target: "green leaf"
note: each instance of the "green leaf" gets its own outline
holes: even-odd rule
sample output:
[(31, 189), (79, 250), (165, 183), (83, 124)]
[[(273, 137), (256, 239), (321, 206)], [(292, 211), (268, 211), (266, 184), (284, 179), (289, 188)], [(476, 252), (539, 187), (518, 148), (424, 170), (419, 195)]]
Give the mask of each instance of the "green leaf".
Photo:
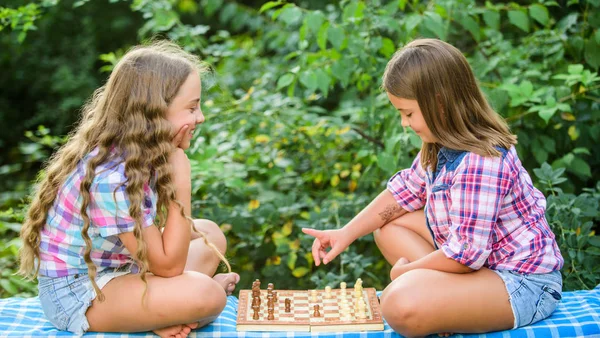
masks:
[(600, 43), (599, 43), (594, 39), (590, 38), (586, 43), (585, 46), (585, 50), (584, 54), (585, 58), (589, 65), (591, 65), (594, 69), (598, 69), (600, 65)]
[(294, 25), (299, 22), (302, 17), (302, 11), (298, 7), (291, 5), (287, 4), (283, 9), (278, 18), (280, 20), (284, 22), (287, 26), (291, 26)]
[(380, 153), (377, 157), (377, 163), (380, 168), (386, 172), (391, 173), (397, 170), (397, 158), (393, 155), (385, 152), (381, 153)]
[(581, 176), (587, 177), (591, 177), (591, 169), (588, 163), (586, 162), (582, 159), (578, 157), (574, 157), (569, 167), (568, 166), (569, 171), (570, 171)]
[(544, 6), (540, 4), (534, 4), (529, 7), (529, 12), (530, 16), (541, 24), (541, 25), (546, 26), (549, 20), (549, 14), (548, 9)]
[(417, 14), (410, 14), (406, 19), (405, 23), (405, 27), (408, 33), (412, 32), (415, 28), (416, 27), (422, 22), (423, 18), (421, 15)]
[(259, 11), (259, 13), (261, 13), (275, 7), (283, 4), (283, 2), (279, 1), (270, 1), (262, 5)]
[(467, 14), (459, 16), (459, 21), (465, 29), (467, 29), (471, 34), (475, 40), (475, 41), (479, 41), (480, 39), (480, 30), (479, 25), (472, 17)]
[(310, 31), (311, 31), (315, 34), (319, 32), (324, 20), (324, 18), (323, 14), (319, 11), (314, 11), (305, 16), (305, 23)]
[(329, 86), (331, 80), (329, 76), (324, 70), (320, 69), (316, 70), (317, 86), (322, 92), (326, 98), (328, 94)]
[(547, 124), (549, 120), (556, 112), (558, 110), (555, 108), (543, 108), (539, 110), (538, 114)]
[(445, 40), (447, 34), (446, 30), (446, 26), (442, 18), (438, 13), (432, 12), (425, 12), (425, 18), (423, 21), (424, 26), (442, 40)]
[(317, 43), (321, 50), (325, 50), (326, 48), (327, 39), (328, 35), (329, 21), (325, 21), (321, 26), (318, 32), (317, 37)]
[(508, 11), (509, 22), (511, 23), (522, 30), (526, 32), (529, 32), (529, 20), (527, 15), (524, 11), (520, 10), (510, 10), (512, 11)]
[(318, 81), (317, 76), (312, 70), (308, 70), (301, 73), (299, 79), (301, 84), (302, 84), (311, 91), (313, 92), (317, 89), (318, 85)]
[(592, 236), (588, 239), (588, 243), (589, 243), (594, 246), (600, 248), (600, 236), (596, 235), (597, 236)]
[(349, 84), (350, 77), (353, 71), (353, 65), (351, 61), (346, 58), (342, 58), (334, 63), (331, 67), (332, 75), (341, 81), (344, 88)]
[(495, 30), (499, 30), (500, 28), (500, 14), (497, 10), (493, 10), (487, 9), (483, 12), (483, 18), (486, 24), (491, 28)]
[(286, 73), (278, 79), (277, 84), (277, 90), (281, 90), (280, 89), (289, 85), (293, 82), (294, 78), (294, 75), (289, 73)]
[(337, 50), (342, 50), (343, 42), (344, 44), (345, 35), (344, 31), (341, 27), (337, 26), (331, 26), (328, 30), (328, 39)]
[(394, 42), (390, 39), (386, 37), (385, 36), (382, 40), (382, 46), (379, 50), (380, 53), (384, 56), (388, 58), (392, 56), (396, 50), (396, 48)]

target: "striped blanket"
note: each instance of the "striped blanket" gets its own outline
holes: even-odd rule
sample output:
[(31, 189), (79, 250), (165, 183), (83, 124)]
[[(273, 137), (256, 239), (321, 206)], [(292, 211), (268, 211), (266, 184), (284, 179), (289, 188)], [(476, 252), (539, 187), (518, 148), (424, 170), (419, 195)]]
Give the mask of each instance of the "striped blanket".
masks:
[[(563, 300), (550, 318), (527, 327), (512, 330), (482, 334), (454, 335), (453, 337), (505, 338), (556, 337), (600, 337), (600, 285), (595, 290), (567, 292), (563, 293)], [(45, 318), (38, 299), (7, 298), (0, 300), (0, 338), (8, 337), (12, 338), (39, 337), (69, 337), (74, 335), (67, 332), (56, 330)], [(189, 337), (219, 337), (226, 338), (249, 337), (265, 338), (276, 337), (312, 337), (345, 338), (357, 337), (366, 338), (401, 338), (386, 324), (383, 331), (331, 333), (327, 332), (314, 333), (308, 332), (236, 332), (237, 298), (230, 296), (225, 309), (215, 322), (201, 329), (194, 330)], [(88, 333), (83, 336), (98, 338), (157, 337), (149, 332), (132, 334), (104, 333)]]

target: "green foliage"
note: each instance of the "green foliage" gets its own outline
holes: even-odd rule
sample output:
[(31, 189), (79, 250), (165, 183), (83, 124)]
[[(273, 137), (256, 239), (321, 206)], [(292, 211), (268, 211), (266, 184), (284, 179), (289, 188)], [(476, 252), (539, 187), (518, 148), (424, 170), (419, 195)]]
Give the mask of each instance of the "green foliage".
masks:
[[(362, 277), (366, 284), (382, 289), (389, 281), (389, 268), (369, 236), (359, 240), (327, 267), (314, 267), (310, 253), (311, 239), (301, 233), (302, 226), (326, 229), (341, 227), (383, 190), (387, 179), (397, 170), (409, 166), (420, 146), (420, 140), (412, 131), (403, 129), (395, 111), (379, 88), (385, 64), (396, 50), (415, 37), (438, 37), (463, 50), (491, 103), (519, 137), (518, 152), (528, 171), (539, 167), (537, 184), (548, 192), (548, 217), (566, 260), (564, 271), (567, 290), (597, 285), (598, 204), (600, 169), (600, 117), (599, 44), (600, 10), (598, 1), (572, 1), (560, 5), (553, 1), (479, 2), (468, 0), (412, 1), (355, 0), (294, 2), (277, 1), (248, 5), (248, 1), (201, 0), (137, 0), (129, 1), (63, 1), (47, 8), (24, 40), (0, 36), (19, 55), (4, 58), (7, 68), (24, 70), (25, 74), (0, 83), (3, 88), (26, 88), (18, 79), (36, 78), (31, 74), (58, 72), (34, 91), (41, 99), (31, 98), (27, 128), (52, 119), (50, 127), (61, 135), (67, 122), (55, 123), (54, 115), (71, 122), (77, 109), (100, 81), (112, 67), (129, 46), (157, 34), (177, 41), (212, 65), (215, 72), (203, 78), (203, 108), (207, 120), (189, 153), (193, 166), (194, 216), (212, 219), (221, 225), (229, 240), (229, 258), (247, 286), (256, 278), (273, 281), (281, 287), (313, 287)], [(49, 37), (51, 23), (66, 23), (71, 12), (89, 23), (81, 29), (81, 37), (71, 36), (59, 44)], [(76, 59), (72, 52), (53, 47), (57, 57), (37, 66), (41, 52), (50, 43), (90, 50)], [(24, 185), (9, 188), (22, 196), (30, 181), (23, 179)], [(121, 34), (102, 38), (108, 27), (121, 29)], [(12, 229), (3, 231), (3, 244), (17, 235)], [(14, 108), (0, 110), (0, 116), (19, 116)], [(13, 101), (0, 98), (0, 108), (14, 106)], [(18, 150), (10, 158), (17, 162), (26, 155)], [(52, 103), (43, 92), (52, 92)]]
[(600, 219), (600, 182), (596, 185), (595, 189), (587, 189), (581, 195), (565, 194), (557, 186), (566, 181), (563, 176), (564, 168), (554, 170), (545, 162), (540, 169), (533, 169), (548, 194), (547, 203), (547, 219), (558, 241), (565, 263), (562, 270), (565, 288), (569, 290), (578, 289), (591, 289), (600, 283), (600, 237), (593, 228)]

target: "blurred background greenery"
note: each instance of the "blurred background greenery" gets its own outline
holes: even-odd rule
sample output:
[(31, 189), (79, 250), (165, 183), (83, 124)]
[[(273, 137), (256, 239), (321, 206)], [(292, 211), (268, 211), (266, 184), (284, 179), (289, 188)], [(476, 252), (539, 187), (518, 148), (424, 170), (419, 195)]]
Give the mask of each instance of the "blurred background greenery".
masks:
[(0, 181), (0, 297), (35, 295), (34, 284), (15, 276), (18, 233), (33, 181), (48, 156), (62, 143), (77, 119), (80, 106), (106, 79), (115, 62), (131, 46), (155, 36), (172, 39), (211, 64), (214, 71), (203, 79), (203, 110), (207, 119), (189, 152), (193, 170), (193, 216), (212, 219), (222, 226), (229, 239), (229, 258), (246, 289), (256, 277), (282, 288), (313, 288), (361, 277), (367, 285), (382, 289), (389, 281), (389, 267), (369, 236), (359, 240), (327, 267), (315, 268), (310, 253), (311, 239), (301, 233), (302, 226), (329, 229), (343, 226), (385, 187), (386, 180), (398, 170), (409, 166), (420, 145), (416, 135), (400, 126), (399, 117), (380, 89), (382, 71), (393, 52), (415, 37), (436, 37), (454, 44), (467, 56), (488, 98), (519, 138), (518, 153), (538, 186), (548, 197), (548, 219), (558, 239), (565, 261), (563, 272), (566, 290), (594, 288), (600, 281), (600, 183), (600, 76), (600, 0), (487, 2), (467, 0), (413, 1), (406, 0), (278, 1), (179, 0), (13, 0), (0, 2)]

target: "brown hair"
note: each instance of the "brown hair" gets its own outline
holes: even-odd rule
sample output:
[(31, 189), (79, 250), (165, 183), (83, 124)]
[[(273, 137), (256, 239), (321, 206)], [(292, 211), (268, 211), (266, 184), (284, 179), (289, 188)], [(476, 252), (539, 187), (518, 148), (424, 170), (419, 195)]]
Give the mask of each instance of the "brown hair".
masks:
[(458, 49), (448, 43), (434, 39), (418, 39), (411, 42), (395, 53), (387, 65), (383, 77), (383, 89), (393, 96), (417, 101), (422, 112), (425, 121), (433, 136), (437, 137), (438, 143), (423, 143), (421, 154), (421, 163), (424, 168), (430, 167), (433, 171), (437, 165), (437, 154), (442, 146), (457, 150), (464, 150), (484, 156), (498, 156), (502, 154), (494, 147), (498, 146), (508, 149), (517, 142), (516, 136), (511, 133), (505, 121), (491, 108), (479, 87), (472, 71), (466, 59)]
[[(171, 169), (167, 159), (173, 148), (170, 123), (165, 119), (167, 109), (181, 86), (195, 69), (199, 75), (208, 69), (196, 56), (186, 53), (180, 46), (168, 41), (157, 41), (145, 46), (133, 47), (116, 65), (106, 84), (97, 90), (83, 108), (81, 118), (68, 140), (48, 161), (45, 176), (40, 178), (20, 234), (23, 244), (20, 253), (20, 274), (32, 278), (37, 277), (40, 265), (40, 233), (46, 222), (47, 213), (54, 202), (59, 189), (85, 155), (98, 147), (98, 154), (88, 161), (80, 189), (83, 200), (80, 211), (84, 222), (81, 233), (86, 245), (84, 259), (88, 267), (89, 277), (100, 301), (105, 299), (95, 280), (97, 270), (90, 257), (92, 242), (88, 234), (90, 220), (87, 210), (90, 203), (90, 189), (98, 166), (110, 158), (112, 147), (125, 163), (126, 191), (130, 201), (129, 214), (135, 220), (134, 233), (137, 240), (137, 251), (134, 256), (139, 264), (141, 279), (145, 282), (148, 269), (147, 247), (142, 237), (142, 202), (144, 198), (143, 185), (150, 181), (152, 169), (156, 172), (157, 211), (155, 225), (162, 229), (166, 222), (168, 207), (172, 201), (179, 205), (181, 214), (187, 219), (194, 230), (192, 219), (184, 213), (183, 205), (175, 199), (175, 190), (171, 176)], [(204, 240), (230, 269), (228, 262), (214, 245), (207, 240), (203, 233), (199, 233)]]

